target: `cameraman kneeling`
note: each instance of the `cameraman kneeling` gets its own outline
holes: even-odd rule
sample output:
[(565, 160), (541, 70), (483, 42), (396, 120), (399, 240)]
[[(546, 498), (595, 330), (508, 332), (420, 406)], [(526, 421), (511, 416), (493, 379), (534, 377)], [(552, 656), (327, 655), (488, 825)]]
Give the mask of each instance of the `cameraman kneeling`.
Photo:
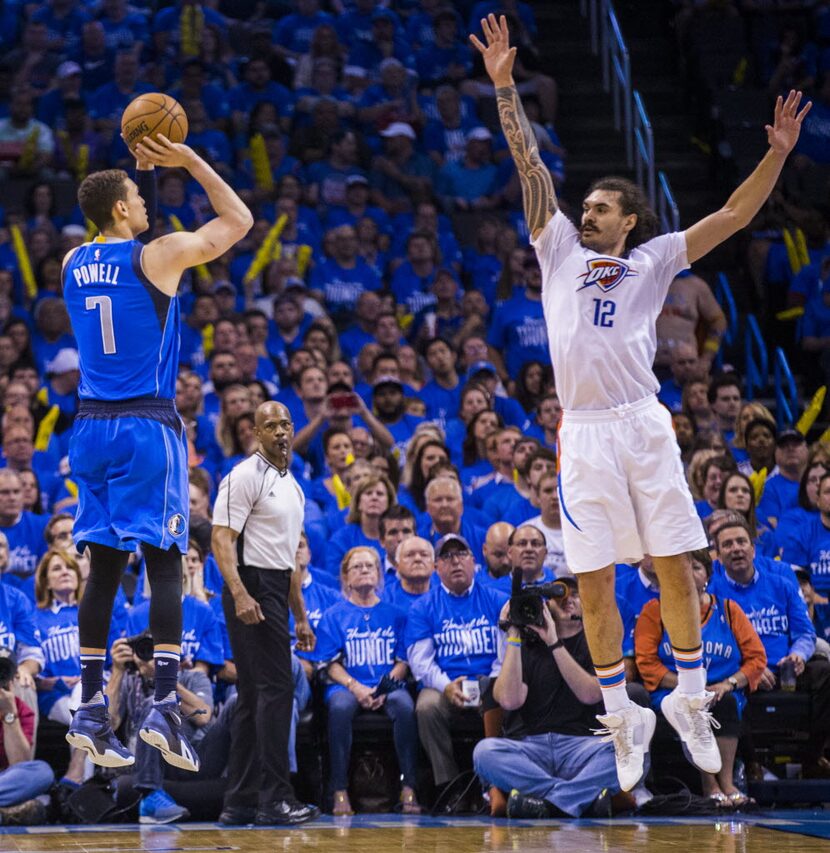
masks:
[[(521, 628), (508, 627), (501, 671), (494, 685), (493, 697), (505, 709), (504, 738), (487, 738), (476, 745), (473, 758), (477, 774), (492, 786), (511, 792), (507, 808), (508, 817), (540, 818), (583, 815), (587, 812), (610, 815), (610, 795), (619, 792), (613, 745), (591, 734), (601, 698), (582, 625), (582, 608), (576, 584), (572, 578), (563, 578), (568, 594), (563, 598), (552, 598), (541, 609), (544, 625)], [(509, 602), (501, 612), (502, 621), (508, 617)]]

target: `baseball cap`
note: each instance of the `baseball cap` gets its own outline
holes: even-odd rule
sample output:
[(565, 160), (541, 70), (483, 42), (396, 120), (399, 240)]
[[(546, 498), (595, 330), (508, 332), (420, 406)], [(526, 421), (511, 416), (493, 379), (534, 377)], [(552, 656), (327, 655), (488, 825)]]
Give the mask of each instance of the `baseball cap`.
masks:
[(357, 185), (368, 186), (369, 184), (368, 180), (365, 176), (358, 174), (354, 174), (347, 176), (345, 182), (346, 186), (349, 187)]
[(797, 430), (790, 428), (781, 431), (776, 438), (776, 445), (780, 447), (781, 446), (788, 443), (796, 443), (800, 444), (806, 442), (805, 436)]
[(349, 76), (356, 77), (363, 79), (369, 76), (368, 70), (362, 66), (354, 65), (346, 65), (343, 69), (343, 77)]
[(375, 390), (384, 385), (394, 385), (403, 390), (403, 383), (397, 378), (391, 375), (383, 375), (374, 380), (372, 388)]
[(471, 365), (467, 372), (467, 381), (479, 373), (488, 372), (497, 376), (498, 372), (495, 366), (490, 361), (478, 361)]
[(408, 123), (400, 122), (393, 122), (386, 128), (380, 132), (380, 136), (386, 138), (392, 138), (400, 136), (406, 137), (412, 140), (416, 140), (416, 135), (414, 129)]
[(79, 370), (79, 356), (77, 350), (70, 348), (62, 348), (56, 355), (48, 365), (48, 373), (53, 374), (63, 374), (75, 370)]
[(448, 546), (456, 542), (457, 546), (456, 550), (466, 549), (468, 551), (472, 551), (469, 544), (465, 538), (457, 534), (449, 533), (439, 539), (435, 546), (435, 556), (440, 558)]
[(214, 293), (225, 292), (229, 292), (235, 295), (237, 294), (237, 289), (234, 284), (228, 281), (222, 281), (215, 285)]
[(64, 61), (58, 66), (56, 74), (59, 79), (64, 79), (73, 75), (82, 73), (82, 68), (78, 63), (70, 60), (71, 61)]
[(61, 230), (61, 235), (68, 237), (78, 237), (85, 238), (87, 233), (86, 228), (77, 224), (67, 224)]
[(486, 127), (478, 126), (469, 131), (466, 136), (466, 141), (491, 141), (493, 137), (490, 131)]

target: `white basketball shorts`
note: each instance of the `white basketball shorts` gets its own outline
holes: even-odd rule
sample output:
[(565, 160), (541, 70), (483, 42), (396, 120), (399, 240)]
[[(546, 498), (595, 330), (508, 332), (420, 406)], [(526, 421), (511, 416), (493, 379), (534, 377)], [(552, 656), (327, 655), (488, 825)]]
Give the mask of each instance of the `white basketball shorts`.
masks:
[(638, 561), (645, 553), (655, 556), (671, 556), (709, 546), (688, 487), (669, 412), (653, 396), (615, 409), (564, 412), (559, 431), (559, 498), (565, 553), (569, 568), (575, 573), (594, 571), (613, 563)]

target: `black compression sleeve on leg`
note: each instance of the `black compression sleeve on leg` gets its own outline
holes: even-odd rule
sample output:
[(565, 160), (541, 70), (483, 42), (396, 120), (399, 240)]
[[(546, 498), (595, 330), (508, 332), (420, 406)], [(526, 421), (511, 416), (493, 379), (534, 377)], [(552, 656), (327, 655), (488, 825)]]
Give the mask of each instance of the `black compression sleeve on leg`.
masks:
[(129, 553), (99, 544), (90, 544), (90, 572), (83, 595), (80, 602), (78, 617), (80, 647), (85, 648), (106, 649), (110, 628), (113, 604), (121, 579), (129, 558)]
[(182, 556), (175, 546), (166, 551), (150, 545), (142, 544), (151, 591), (150, 608), (150, 630), (155, 644), (181, 645), (182, 621)]

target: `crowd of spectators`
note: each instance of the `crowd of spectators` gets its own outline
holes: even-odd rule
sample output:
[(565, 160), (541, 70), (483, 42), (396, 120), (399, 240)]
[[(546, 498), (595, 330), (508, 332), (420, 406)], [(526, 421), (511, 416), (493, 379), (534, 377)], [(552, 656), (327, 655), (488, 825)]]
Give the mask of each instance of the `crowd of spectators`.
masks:
[[(76, 752), (53, 764), (32, 760), (38, 726), (66, 726), (79, 699), (77, 608), (89, 567), (71, 540), (76, 488), (66, 460), (77, 405), (78, 357), (61, 294), (61, 258), (91, 235), (74, 203), (62, 206), (55, 188), (100, 168), (133, 166), (118, 131), (120, 113), (138, 93), (166, 90), (180, 100), (190, 118), (189, 142), (229, 179), (256, 214), (253, 231), (227, 256), (187, 276), (181, 285), (182, 343), (176, 402), (188, 436), (191, 515), (179, 695), (202, 766), (198, 775), (177, 773), (134, 740), (152, 693), (153, 663), (146, 658), (149, 591), (139, 550), (123, 578), (110, 633), (107, 695), (114, 728), (139, 749), (136, 771), (118, 779), (119, 803), (136, 791), (147, 823), (217, 816), (237, 677), (220, 603), (223, 580), (210, 550), (212, 504), (220, 478), (256, 449), (253, 410), (266, 399), (285, 403), (296, 426), (292, 469), (305, 494), (304, 536), (296, 559), (317, 648), (296, 654), (291, 769), (301, 773), (297, 727), (310, 709), (324, 737), (327, 797), (334, 814), (348, 815), (352, 720), (370, 713), (386, 713), (402, 780), (401, 811), (417, 814), (421, 800), (449, 789), (461, 767), (454, 734), (460, 724), (487, 736), (473, 757), (494, 813), (566, 815), (607, 812), (615, 785), (609, 744), (587, 743), (599, 696), (579, 620), (579, 596), (563, 551), (555, 453), (560, 410), (547, 349), (539, 266), (526, 240), (518, 179), (494, 118), (493, 92), (465, 37), (485, 12), (503, 9), (518, 40), (517, 81), (544, 158), (561, 188), (565, 180), (564, 152), (555, 133), (557, 90), (539, 57), (534, 9), (517, 0), (296, 2), (137, 3), (12, 2), (0, 10), (0, 165), (4, 180), (26, 185), (25, 204), (0, 210), (0, 394), (3, 402), (0, 483), (0, 644), (15, 675), (1, 682), (0, 823), (69, 820), (93, 768)], [(778, 431), (769, 410), (743, 400), (737, 373), (712, 374), (726, 323), (705, 281), (686, 273), (674, 281), (658, 327), (661, 400), (670, 408), (699, 513), (710, 521), (712, 554), (695, 554), (705, 643), (725, 772), (701, 780), (702, 791), (722, 810), (748, 806), (729, 772), (737, 753), (750, 775), (761, 773), (742, 714), (748, 691), (774, 689), (786, 669), (815, 708), (803, 774), (825, 776), (830, 639), (830, 449), (793, 430)], [(656, 580), (647, 560), (618, 569), (618, 596), (626, 625), (628, 673), (641, 701), (658, 703), (675, 682), (656, 604)], [(503, 678), (506, 649), (522, 639), (503, 625), (513, 568), (528, 585), (564, 578), (570, 595), (551, 604), (540, 647), (561, 641), (552, 659), (529, 644)], [(159, 233), (203, 223), (211, 211), (185, 175), (168, 170), (159, 176)], [(551, 760), (544, 747), (561, 735), (563, 751), (580, 738), (579, 751)], [(430, 766), (435, 792), (418, 790), (418, 763)], [(506, 803), (509, 785), (528, 796)], [(583, 762), (592, 770), (584, 779), (571, 773)], [(642, 787), (629, 805), (650, 796)]]

